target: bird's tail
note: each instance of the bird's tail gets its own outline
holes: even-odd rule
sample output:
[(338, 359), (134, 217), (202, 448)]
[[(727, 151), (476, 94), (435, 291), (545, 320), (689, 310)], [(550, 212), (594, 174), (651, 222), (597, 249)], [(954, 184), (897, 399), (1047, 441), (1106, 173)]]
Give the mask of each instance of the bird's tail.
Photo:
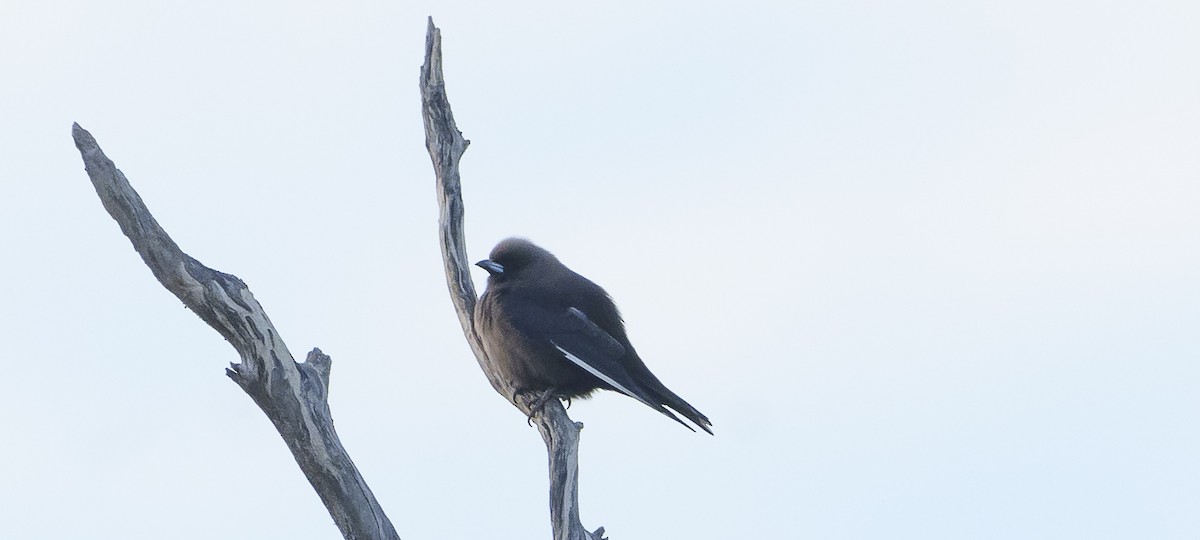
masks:
[(711, 435), (714, 434), (711, 428), (712, 424), (708, 417), (696, 409), (683, 399), (660, 383), (657, 388), (649, 389), (658, 399), (657, 401), (675, 411), (689, 420), (698, 427)]
[(677, 395), (672, 392), (655, 379), (653, 379), (654, 385), (649, 388), (633, 385), (631, 396), (691, 430), (696, 431), (693, 427), (673, 414), (672, 410), (682, 415), (706, 432), (713, 436), (709, 419)]

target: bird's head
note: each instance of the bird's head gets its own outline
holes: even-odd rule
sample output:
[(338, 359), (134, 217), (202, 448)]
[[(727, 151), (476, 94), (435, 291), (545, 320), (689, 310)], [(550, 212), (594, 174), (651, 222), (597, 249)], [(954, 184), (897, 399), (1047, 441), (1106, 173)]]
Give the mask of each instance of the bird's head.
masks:
[(510, 238), (500, 242), (492, 251), (488, 258), (475, 263), (489, 273), (489, 281), (501, 281), (513, 279), (528, 272), (543, 262), (558, 261), (553, 255), (544, 249), (523, 238)]

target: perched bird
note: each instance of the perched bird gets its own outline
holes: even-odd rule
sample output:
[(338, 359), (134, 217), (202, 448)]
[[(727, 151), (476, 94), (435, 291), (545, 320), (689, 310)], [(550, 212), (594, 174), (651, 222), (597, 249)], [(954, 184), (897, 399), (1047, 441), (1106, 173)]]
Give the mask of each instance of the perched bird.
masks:
[(516, 385), (516, 394), (537, 393), (536, 408), (551, 398), (587, 397), (597, 389), (615, 390), (639, 401), (695, 431), (667, 408), (674, 410), (711, 435), (711, 424), (708, 418), (662, 384), (639, 357), (626, 335), (622, 318), (611, 298), (602, 288), (566, 267), (550, 252), (523, 238), (509, 238), (499, 243), (487, 259), (475, 263), (489, 273), (486, 290), (477, 303), (473, 315), (476, 330), (486, 353), (502, 376)]

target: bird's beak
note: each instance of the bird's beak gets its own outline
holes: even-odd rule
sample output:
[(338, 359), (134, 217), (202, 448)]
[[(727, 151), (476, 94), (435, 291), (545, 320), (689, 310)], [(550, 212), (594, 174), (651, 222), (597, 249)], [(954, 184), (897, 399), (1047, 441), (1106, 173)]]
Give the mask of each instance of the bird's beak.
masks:
[(504, 267), (500, 264), (488, 259), (484, 259), (476, 263), (476, 265), (486, 270), (491, 275), (497, 275), (504, 272)]

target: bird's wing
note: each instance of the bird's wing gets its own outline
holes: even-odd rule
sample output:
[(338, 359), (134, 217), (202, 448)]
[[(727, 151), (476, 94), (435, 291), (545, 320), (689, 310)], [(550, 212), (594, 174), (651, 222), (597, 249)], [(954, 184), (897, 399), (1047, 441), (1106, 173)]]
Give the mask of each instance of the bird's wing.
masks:
[(517, 310), (530, 318), (516, 317), (513, 321), (519, 330), (536, 339), (546, 341), (557, 350), (564, 359), (573, 363), (609, 385), (615, 390), (635, 399), (682, 424), (686, 427), (691, 428), (668, 410), (650, 393), (637, 383), (621, 361), (627, 352), (620, 342), (596, 324), (578, 308), (570, 307), (565, 310), (549, 310), (545, 309)]
[(625, 349), (618, 341), (594, 323), (581, 310), (571, 306), (561, 318), (561, 324), (557, 325), (559, 331), (547, 336), (550, 342), (564, 357), (621, 392), (652, 406), (642, 394), (644, 393), (628, 373), (619, 360), (625, 355)]
[(560, 357), (577, 365), (619, 391), (637, 399), (642, 399), (640, 388), (621, 363), (621, 359), (626, 353), (624, 346), (592, 321), (579, 309), (572, 307), (565, 309), (532, 302), (524, 302), (521, 306), (513, 305), (510, 300), (509, 318), (518, 331), (533, 339), (556, 349)]

